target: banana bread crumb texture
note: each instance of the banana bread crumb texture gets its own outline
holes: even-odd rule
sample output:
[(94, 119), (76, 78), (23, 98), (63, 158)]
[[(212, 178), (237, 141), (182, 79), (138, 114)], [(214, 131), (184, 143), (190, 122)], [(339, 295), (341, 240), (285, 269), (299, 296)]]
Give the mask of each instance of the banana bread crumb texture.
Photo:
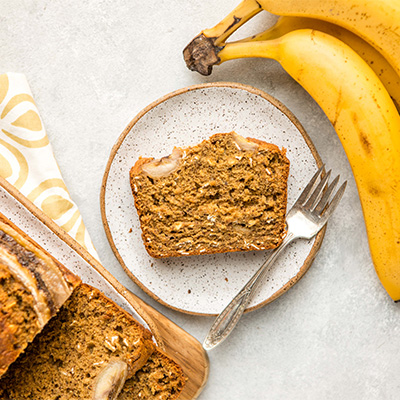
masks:
[[(28, 347), (24, 353), (10, 367), (8, 371), (0, 381), (0, 399), (25, 400), (70, 400), (83, 399), (92, 400), (95, 392), (105, 392), (97, 387), (99, 383), (98, 378), (102, 372), (105, 379), (111, 379), (117, 385), (121, 380), (118, 371), (114, 366), (127, 365), (119, 370), (129, 379), (146, 364), (155, 347), (150, 332), (143, 327), (131, 316), (97, 290), (85, 284), (81, 284), (74, 292), (58, 313)], [(115, 376), (104, 375), (104, 370), (110, 365), (114, 367), (108, 371)], [(110, 396), (114, 387), (109, 385), (110, 389)]]
[(148, 400), (175, 400), (181, 393), (185, 384), (186, 379), (180, 366), (161, 351), (156, 349), (147, 362), (131, 379), (127, 380), (118, 400), (129, 400), (133, 399)]
[(275, 145), (251, 138), (246, 139), (234, 132), (216, 134), (196, 146), (185, 148), (175, 148), (170, 156), (156, 160), (152, 158), (140, 158), (131, 169), (130, 174), (131, 187), (140, 221), (144, 245), (150, 255), (157, 258), (175, 256), (206, 254), (236, 251), (264, 250), (277, 247), (283, 239), (285, 232), (285, 220), (287, 197), (287, 182), (289, 171), (289, 160), (285, 157), (286, 149), (281, 150)]

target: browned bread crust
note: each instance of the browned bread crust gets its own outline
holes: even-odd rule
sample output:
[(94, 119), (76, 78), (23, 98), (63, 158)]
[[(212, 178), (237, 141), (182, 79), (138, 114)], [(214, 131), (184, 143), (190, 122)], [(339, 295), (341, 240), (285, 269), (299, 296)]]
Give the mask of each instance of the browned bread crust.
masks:
[(289, 161), (286, 157), (285, 149), (280, 150), (276, 145), (252, 138), (243, 138), (232, 132), (216, 134), (196, 146), (185, 148), (175, 148), (171, 156), (155, 160), (151, 158), (140, 158), (130, 170), (130, 182), (141, 226), (143, 242), (147, 251), (152, 257), (159, 258), (176, 256), (270, 249), (279, 246), (285, 234), (285, 220), (287, 197), (287, 181), (289, 173)]
[(144, 366), (155, 348), (151, 333), (136, 321), (131, 315), (109, 299), (97, 289), (85, 284), (80, 284), (55, 317), (50, 320), (43, 330), (28, 347), (24, 353), (10, 367), (8, 371), (0, 381), (0, 398), (21, 400), (30, 399), (45, 400), (62, 398), (63, 400), (92, 399), (100, 375), (109, 364), (118, 360), (126, 364), (128, 369), (127, 378), (131, 377)]
[(68, 298), (75, 287), (79, 284), (80, 280), (4, 216), (0, 214), (0, 378), (17, 358)]

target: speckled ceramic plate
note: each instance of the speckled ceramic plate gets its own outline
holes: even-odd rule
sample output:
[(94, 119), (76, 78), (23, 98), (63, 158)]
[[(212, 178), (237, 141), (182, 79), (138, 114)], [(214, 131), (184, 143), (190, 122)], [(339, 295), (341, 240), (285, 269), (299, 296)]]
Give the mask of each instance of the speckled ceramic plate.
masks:
[[(105, 172), (101, 194), (102, 217), (108, 238), (115, 254), (128, 274), (144, 291), (163, 304), (180, 311), (202, 315), (218, 314), (266, 259), (268, 251), (254, 252), (244, 252), (161, 259), (154, 259), (147, 254), (142, 241), (140, 227), (129, 182), (129, 171), (140, 156), (159, 158), (170, 154), (174, 146), (190, 146), (198, 143), (215, 133), (235, 131), (245, 137), (254, 137), (286, 148), (291, 165), (288, 186), (288, 208), (292, 205), (305, 185), (321, 164), (320, 158), (310, 139), (294, 116), (278, 101), (260, 90), (245, 85), (230, 83), (212, 83), (185, 88), (167, 95), (142, 110), (127, 127), (114, 146)], [(252, 310), (270, 302), (282, 294), (301, 278), (310, 266), (323, 238), (323, 231), (312, 241), (295, 241), (275, 264), (259, 292), (253, 299), (248, 310)]]

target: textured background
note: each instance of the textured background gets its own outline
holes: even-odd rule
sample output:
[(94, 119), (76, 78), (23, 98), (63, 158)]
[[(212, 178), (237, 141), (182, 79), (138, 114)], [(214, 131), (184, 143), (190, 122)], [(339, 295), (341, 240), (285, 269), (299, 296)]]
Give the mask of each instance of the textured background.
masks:
[[(0, 1), (0, 72), (16, 71), (26, 74), (67, 185), (81, 212), (104, 265), (125, 285), (196, 337), (202, 341), (214, 319), (190, 316), (169, 310), (149, 298), (129, 280), (116, 260), (107, 242), (100, 215), (99, 196), (102, 177), (111, 148), (119, 135), (135, 114), (152, 101), (173, 90), (196, 83), (214, 81), (236, 81), (256, 86), (279, 99), (296, 115), (308, 132), (326, 164), (350, 182), (340, 207), (331, 221), (321, 250), (309, 272), (293, 289), (269, 306), (245, 316), (229, 339), (209, 354), (211, 363), (210, 377), (201, 399), (358, 399), (393, 399), (398, 397), (400, 364), (398, 350), (400, 346), (399, 327), (400, 310), (385, 293), (376, 276), (371, 262), (359, 200), (348, 162), (333, 129), (318, 106), (275, 62), (266, 60), (239, 60), (217, 67), (211, 77), (205, 78), (187, 70), (182, 59), (181, 50), (201, 29), (212, 26), (236, 5), (237, 1), (219, 0), (188, 1), (166, 0), (140, 2), (136, 0), (28, 1)], [(264, 12), (242, 30), (243, 34), (262, 30), (274, 21), (274, 17)]]

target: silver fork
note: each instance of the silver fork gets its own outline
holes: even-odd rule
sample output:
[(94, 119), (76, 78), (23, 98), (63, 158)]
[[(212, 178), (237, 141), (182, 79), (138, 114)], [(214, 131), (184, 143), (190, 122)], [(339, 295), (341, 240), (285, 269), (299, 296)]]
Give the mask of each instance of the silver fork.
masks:
[(215, 347), (224, 341), (232, 331), (238, 322), (269, 268), (290, 242), (298, 238), (312, 239), (324, 226), (334, 211), (343, 195), (347, 181), (342, 184), (330, 201), (331, 196), (339, 180), (339, 175), (328, 186), (328, 181), (331, 174), (329, 170), (321, 180), (319, 180), (325, 167), (323, 165), (312, 178), (305, 188), (296, 202), (286, 216), (287, 234), (279, 247), (274, 250), (266, 261), (222, 312), (218, 316), (212, 326), (203, 344), (204, 349), (209, 350)]

